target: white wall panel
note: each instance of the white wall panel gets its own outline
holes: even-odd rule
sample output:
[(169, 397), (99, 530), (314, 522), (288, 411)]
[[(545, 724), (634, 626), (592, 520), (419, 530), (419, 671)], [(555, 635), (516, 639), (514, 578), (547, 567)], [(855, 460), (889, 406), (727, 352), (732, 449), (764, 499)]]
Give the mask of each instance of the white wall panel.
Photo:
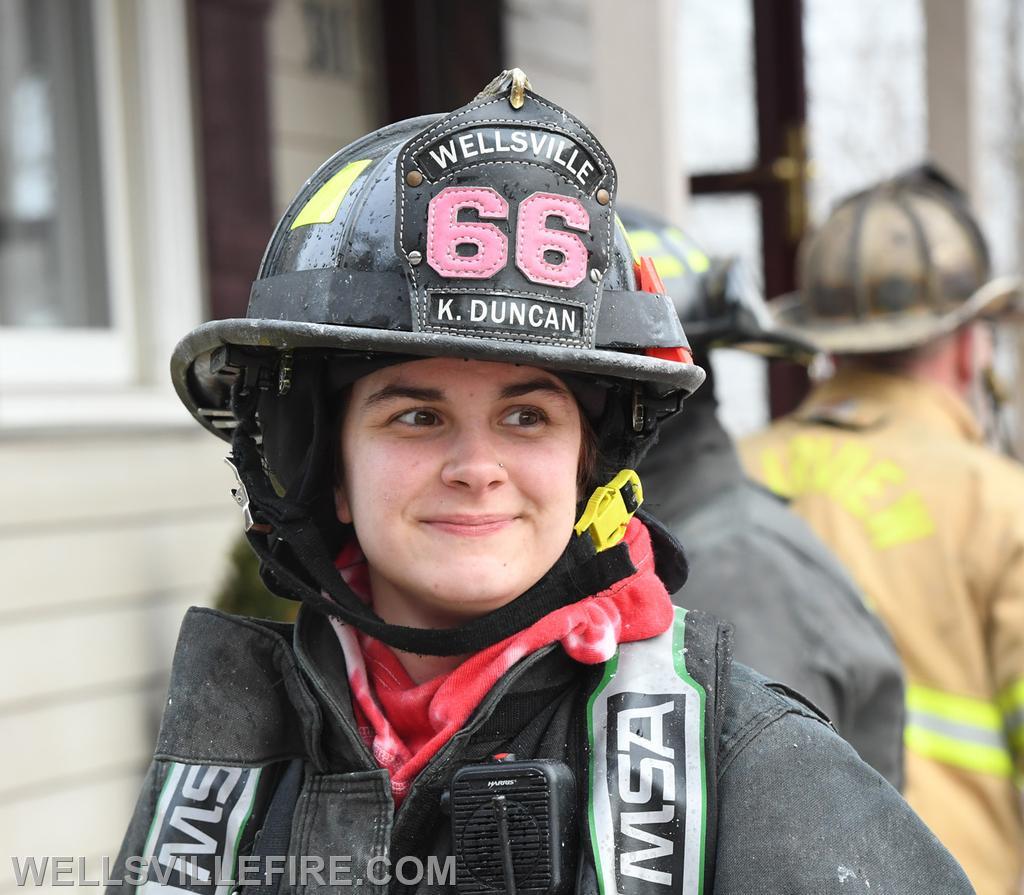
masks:
[[(50, 792), (31, 799), (0, 805), (0, 841), (4, 846), (4, 860), (0, 862), (0, 894), (28, 891), (15, 886), (10, 856), (82, 856), (105, 855), (116, 857), (137, 796), (144, 767), (108, 773), (104, 776), (87, 777), (58, 792)], [(47, 887), (27, 889), (41, 895), (51, 888)], [(54, 893), (68, 892), (67, 887), (57, 887)], [(92, 888), (98, 894), (101, 890)]]
[(70, 611), (80, 613), (140, 601), (171, 592), (206, 600), (211, 582), (219, 578), (227, 552), (238, 535), (233, 514), (226, 520), (221, 512), (207, 510), (193, 518), (145, 519), (128, 526), (104, 525), (85, 530), (72, 528), (46, 533), (34, 529), (24, 537), (9, 536), (0, 543), (0, 554), (4, 577), (4, 596), (0, 606), (0, 623), (8, 623), (25, 615)]
[(175, 594), (173, 599), (83, 615), (50, 617), (0, 626), (0, 679), (4, 682), (0, 697), (0, 715), (6, 722), (17, 723), (9, 714), (21, 709), (30, 710), (41, 700), (65, 702), (87, 698), (105, 690), (117, 689), (128, 683), (132, 686), (168, 671), (182, 617), (189, 605), (205, 601)]
[(47, 792), (66, 792), (75, 788), (83, 781), (112, 770), (127, 769), (132, 773), (147, 765), (152, 755), (156, 731), (154, 705), (163, 701), (166, 690), (156, 683), (152, 686), (80, 698), (68, 703), (48, 704), (20, 712), (16, 724), (6, 724), (5, 759), (18, 773), (5, 775), (0, 782), (0, 806), (32, 800)]
[[(177, 514), (183, 526), (189, 519), (212, 510), (221, 513), (224, 519), (239, 518), (229, 495), (233, 476), (222, 460), (230, 447), (196, 427), (194, 433), (122, 437), (60, 437), (0, 442), (0, 543), (7, 545), (9, 536), (22, 537), (29, 527), (43, 531), (86, 530), (91, 526), (135, 519), (146, 521)], [(3, 545), (0, 550), (17, 548)]]

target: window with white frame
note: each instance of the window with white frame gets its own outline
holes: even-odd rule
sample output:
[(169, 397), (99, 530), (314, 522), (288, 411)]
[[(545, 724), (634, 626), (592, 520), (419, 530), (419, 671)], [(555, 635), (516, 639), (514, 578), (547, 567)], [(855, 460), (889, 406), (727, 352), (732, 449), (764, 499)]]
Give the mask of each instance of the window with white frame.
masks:
[(51, 0), (9, 0), (0, 6), (0, 188), (0, 326), (25, 328), (84, 327), (110, 327), (111, 320), (106, 277), (95, 76), (90, 4)]
[(186, 2), (174, 0), (1, 0), (0, 5), (0, 432), (11, 427), (168, 422), (178, 418), (167, 382), (167, 360), (175, 341), (201, 320), (200, 241)]

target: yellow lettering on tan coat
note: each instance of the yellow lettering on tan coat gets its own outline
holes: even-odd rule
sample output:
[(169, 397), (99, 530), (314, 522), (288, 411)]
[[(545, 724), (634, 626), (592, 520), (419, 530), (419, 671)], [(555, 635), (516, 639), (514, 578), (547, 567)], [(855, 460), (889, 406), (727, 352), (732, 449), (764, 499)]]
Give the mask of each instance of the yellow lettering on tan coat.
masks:
[(906, 471), (888, 459), (876, 460), (866, 446), (845, 440), (837, 447), (834, 437), (803, 434), (793, 437), (784, 449), (766, 449), (760, 457), (765, 484), (776, 493), (792, 498), (814, 493), (826, 495), (863, 523), (874, 546), (882, 550), (926, 538), (935, 531), (934, 522), (920, 493), (915, 490), (894, 493), (906, 480)]

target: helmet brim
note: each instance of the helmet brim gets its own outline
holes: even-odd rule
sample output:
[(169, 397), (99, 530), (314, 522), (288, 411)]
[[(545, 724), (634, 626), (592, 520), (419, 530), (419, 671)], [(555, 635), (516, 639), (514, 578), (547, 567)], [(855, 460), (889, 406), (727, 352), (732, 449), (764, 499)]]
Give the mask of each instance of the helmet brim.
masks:
[(935, 314), (926, 310), (865, 320), (842, 320), (808, 323), (801, 294), (797, 292), (787, 293), (773, 300), (769, 305), (780, 332), (813, 345), (820, 351), (835, 355), (885, 353), (912, 349), (949, 334), (972, 321), (1024, 314), (1024, 301), (1021, 278), (1008, 276), (994, 279), (982, 286), (963, 304), (944, 314)]
[(193, 416), (209, 431), (229, 440), (228, 388), (208, 371), (211, 353), (226, 345), (266, 348), (284, 351), (321, 348), (347, 352), (432, 357), (455, 357), (532, 366), (550, 370), (606, 377), (641, 383), (658, 392), (692, 394), (705, 378), (705, 370), (694, 364), (663, 360), (617, 350), (587, 349), (487, 339), (469, 339), (447, 335), (262, 319), (229, 319), (206, 322), (195, 329), (177, 344), (171, 360), (171, 376), (177, 394)]
[(718, 349), (736, 349), (771, 359), (779, 359), (808, 364), (821, 350), (815, 343), (791, 331), (783, 331), (773, 324), (770, 328), (727, 328), (719, 330), (713, 326), (703, 328), (687, 325), (687, 334), (695, 350)]

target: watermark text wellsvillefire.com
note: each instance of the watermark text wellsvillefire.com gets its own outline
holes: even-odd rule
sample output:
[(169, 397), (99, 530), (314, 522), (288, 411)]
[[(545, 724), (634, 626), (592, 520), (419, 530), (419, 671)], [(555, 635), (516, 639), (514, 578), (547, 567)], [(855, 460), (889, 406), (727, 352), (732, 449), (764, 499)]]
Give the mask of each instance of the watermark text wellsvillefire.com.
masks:
[(417, 885), (425, 880), (430, 885), (455, 885), (455, 858), (430, 856), (424, 860), (414, 856), (404, 856), (393, 864), (388, 856), (373, 856), (357, 867), (350, 855), (241, 856), (227, 867), (216, 857), (212, 871), (193, 859), (177, 855), (165, 864), (155, 857), (130, 856), (125, 859), (122, 872), (112, 873), (113, 862), (107, 855), (97, 861), (75, 856), (12, 856), (11, 863), (17, 887), (66, 886), (139, 886), (149, 883), (201, 890), (271, 883), (279, 880), (290, 886), (325, 885), (337, 886), (388, 885), (394, 879), (404, 885)]

